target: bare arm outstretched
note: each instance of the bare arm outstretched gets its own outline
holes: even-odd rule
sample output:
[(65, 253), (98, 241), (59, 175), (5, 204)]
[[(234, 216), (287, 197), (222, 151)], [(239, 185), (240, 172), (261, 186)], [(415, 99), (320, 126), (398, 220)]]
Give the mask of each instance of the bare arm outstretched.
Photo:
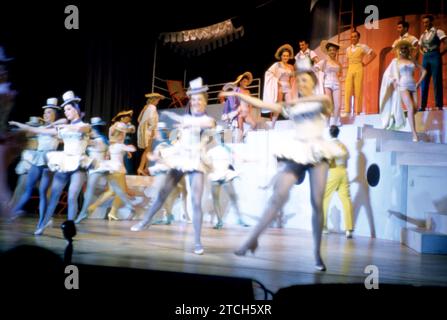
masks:
[(14, 121), (9, 121), (9, 124), (18, 127), (20, 130), (30, 132), (36, 134), (40, 134), (57, 135), (57, 129), (53, 127), (51, 128), (39, 127), (35, 127), (29, 126), (29, 125)]
[(221, 96), (227, 97), (228, 96), (236, 96), (240, 98), (242, 100), (253, 106), (258, 108), (262, 108), (270, 110), (273, 112), (277, 113), (281, 112), (283, 105), (279, 103), (269, 103), (254, 97), (244, 94), (240, 94), (242, 93), (231, 91), (227, 91), (229, 92), (223, 92), (222, 91)]
[[(242, 100), (254, 106), (255, 107), (268, 109), (273, 112), (277, 113), (281, 112), (284, 105), (284, 103), (269, 103), (254, 97), (242, 94), (235, 92), (223, 92), (222, 95), (225, 96), (237, 96)], [(328, 97), (324, 95), (315, 95), (317, 96), (303, 97), (287, 103), (289, 105), (297, 104), (305, 102), (319, 102), (323, 104), (324, 108), (324, 112), (326, 115), (330, 115), (332, 110), (332, 105)]]

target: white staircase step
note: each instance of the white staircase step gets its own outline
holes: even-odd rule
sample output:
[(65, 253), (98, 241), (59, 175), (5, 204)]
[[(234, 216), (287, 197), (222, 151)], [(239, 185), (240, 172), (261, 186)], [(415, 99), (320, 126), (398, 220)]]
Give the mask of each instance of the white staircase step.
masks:
[(428, 153), (412, 152), (396, 152), (395, 164), (400, 165), (422, 166), (439, 167), (447, 167), (447, 155), (443, 154)]
[(366, 139), (388, 140), (409, 141), (411, 142), (412, 138), (411, 132), (394, 131), (392, 130), (378, 129), (373, 127), (369, 125), (364, 125), (361, 129), (361, 138)]
[(447, 254), (447, 235), (425, 230), (426, 229), (410, 228), (403, 228), (401, 231), (401, 243), (407, 246), (420, 253), (431, 254)]
[(438, 154), (442, 154), (447, 156), (447, 145), (445, 144), (434, 143), (418, 142), (416, 143), (411, 141), (391, 140), (387, 140), (381, 139), (379, 145), (378, 143), (379, 148), (378, 152), (399, 152), (422, 153), (426, 154), (429, 153)]

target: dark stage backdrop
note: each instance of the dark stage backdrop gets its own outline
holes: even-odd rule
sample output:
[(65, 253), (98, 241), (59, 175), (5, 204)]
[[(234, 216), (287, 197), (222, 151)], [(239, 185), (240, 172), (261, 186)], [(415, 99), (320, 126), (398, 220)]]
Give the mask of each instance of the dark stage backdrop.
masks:
[[(213, 83), (232, 80), (240, 73), (249, 70), (257, 77), (263, 77), (263, 73), (274, 61), (273, 55), (277, 47), (287, 42), (297, 49), (299, 39), (314, 37), (313, 43), (318, 43), (320, 38), (332, 35), (326, 16), (337, 9), (338, 0), (319, 0), (312, 15), (309, 11), (311, 1), (250, 0), (246, 1), (226, 0), (218, 9), (214, 1), (154, 1), (147, 3), (135, 0), (117, 3), (106, 1), (41, 1), (34, 3), (19, 1), (3, 1), (0, 5), (0, 42), (15, 59), (11, 66), (10, 79), (19, 94), (11, 118), (21, 121), (42, 113), (41, 107), (48, 97), (61, 96), (64, 91), (72, 89), (83, 99), (82, 106), (86, 112), (87, 121), (92, 116), (100, 116), (107, 120), (124, 108), (132, 108), (135, 112), (135, 120), (145, 101), (144, 94), (150, 90), (151, 84), (154, 44), (159, 33), (201, 27), (231, 18), (236, 25), (244, 25), (245, 37), (198, 57), (187, 58), (174, 53), (160, 44), (157, 72), (161, 77), (183, 79), (183, 70), (187, 69), (187, 79), (202, 75), (207, 83)], [(357, 24), (362, 23), (365, 16), (364, 7), (369, 4), (376, 4), (380, 10), (380, 18), (392, 16), (425, 12), (427, 3), (429, 11), (442, 1), (406, 0), (387, 1), (383, 0), (359, 0), (355, 2)], [(69, 4), (77, 4), (80, 12), (80, 30), (65, 30), (64, 25), (64, 7)]]

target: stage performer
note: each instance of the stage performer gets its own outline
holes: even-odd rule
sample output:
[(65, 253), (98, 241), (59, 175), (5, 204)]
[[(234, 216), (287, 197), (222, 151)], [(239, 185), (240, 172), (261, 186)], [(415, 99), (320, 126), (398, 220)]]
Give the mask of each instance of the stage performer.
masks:
[(339, 125), (341, 124), (340, 119), (340, 81), (339, 79), (342, 73), (342, 65), (337, 59), (338, 50), (340, 49), (340, 45), (338, 43), (331, 41), (323, 40), (320, 45), (320, 50), (326, 54), (328, 58), (322, 60), (315, 65), (315, 69), (322, 72), (324, 76), (322, 80), (324, 89), (324, 93), (329, 97), (334, 107), (333, 114), (330, 120), (330, 125), (334, 124)]
[[(47, 153), (47, 164), (50, 170), (55, 172), (51, 187), (51, 194), (44, 218), (35, 231), (34, 235), (41, 235), (52, 223), (52, 218), (62, 192), (67, 183), (69, 183), (68, 196), (68, 220), (74, 220), (77, 214), (78, 208), (78, 197), (86, 178), (85, 171), (91, 164), (91, 160), (86, 154), (86, 150), (88, 143), (91, 128), (89, 124), (82, 121), (83, 114), (80, 109), (79, 104), (81, 99), (75, 95), (73, 91), (67, 91), (63, 96), (63, 102), (60, 106), (64, 108), (65, 117), (70, 123), (58, 125), (54, 128), (34, 128), (33, 131), (40, 134), (50, 134), (58, 137), (63, 140), (64, 146), (64, 151), (52, 151)], [(27, 126), (15, 123), (20, 128), (28, 130)]]
[(109, 143), (107, 138), (103, 131), (103, 127), (107, 124), (99, 117), (92, 117), (90, 121), (91, 127), (91, 131), (89, 143), (87, 149), (88, 156), (92, 159), (92, 166), (88, 169), (87, 185), (84, 193), (83, 204), (80, 212), (75, 222), (77, 224), (88, 217), (88, 209), (92, 202), (95, 194), (95, 191), (101, 178), (104, 180), (106, 179), (106, 173), (97, 170), (102, 161), (106, 159)]
[[(441, 111), (443, 108), (443, 89), (442, 62), (442, 57), (447, 51), (447, 37), (444, 31), (433, 26), (434, 17), (431, 15), (425, 15), (422, 20), (425, 30), (421, 36), (419, 42), (420, 49), (423, 56), (422, 66), (427, 70), (427, 77), (422, 81), (421, 88), (421, 104), (420, 111), (425, 111), (427, 104), (428, 94), (430, 83), (430, 78), (433, 77), (434, 91), (436, 107)], [(441, 43), (444, 43), (444, 49), (440, 51)]]
[[(231, 110), (236, 110), (237, 118), (238, 135), (237, 142), (242, 142), (244, 134), (244, 122), (250, 125), (251, 130), (254, 130), (256, 127), (256, 121), (253, 116), (253, 112), (252, 107), (248, 104), (238, 99), (233, 97), (229, 97), (225, 103), (224, 114), (222, 120), (231, 121), (234, 119), (234, 111), (232, 112)], [(226, 91), (231, 89), (244, 94), (250, 95), (250, 91), (247, 87), (251, 84), (253, 80), (253, 75), (249, 72), (245, 72), (238, 76), (234, 82), (228, 83), (224, 86), (223, 90)]]
[[(55, 135), (41, 133), (37, 135), (37, 148), (34, 152), (30, 162), (31, 166), (26, 179), (26, 186), (24, 191), (18, 201), (14, 206), (13, 213), (16, 216), (23, 211), (24, 206), (28, 202), (32, 195), (33, 188), (39, 181), (39, 219), (38, 226), (42, 223), (47, 206), (47, 194), (49, 189), (53, 174), (48, 168), (47, 161), (47, 157), (48, 152), (57, 150), (59, 144), (59, 140)], [(45, 106), (41, 107), (44, 109), (43, 116), (43, 125), (50, 126), (58, 119), (58, 113), (61, 109), (57, 104), (58, 102), (57, 98), (48, 98)], [(32, 123), (28, 122), (27, 124), (34, 128)]]
[(134, 206), (139, 204), (139, 200), (130, 198), (127, 192), (126, 175), (126, 169), (124, 163), (124, 154), (131, 152), (135, 152), (136, 148), (132, 145), (128, 145), (124, 144), (124, 138), (129, 128), (125, 123), (117, 122), (112, 131), (109, 130), (109, 137), (110, 145), (108, 149), (109, 157), (111, 159), (100, 161), (99, 165), (94, 171), (99, 172), (106, 173), (106, 177), (109, 187), (109, 189), (98, 198), (88, 209), (89, 212), (93, 212), (96, 208), (104, 203), (111, 197), (115, 197), (111, 209), (108, 214), (108, 220), (119, 220), (118, 214), (118, 209), (122, 207), (123, 202), (130, 213), (126, 219), (131, 220), (135, 213)]
[(335, 125), (331, 125), (329, 130), (332, 141), (345, 151), (344, 155), (332, 159), (329, 163), (329, 172), (324, 196), (323, 205), (324, 218), (323, 227), (323, 233), (328, 233), (327, 222), (327, 214), (330, 201), (334, 192), (337, 192), (343, 207), (346, 237), (349, 239), (352, 238), (353, 232), (353, 207), (350, 194), (350, 187), (347, 169), (347, 161), (349, 157), (349, 153), (347, 148), (338, 138), (340, 129)]
[[(425, 77), (427, 73), (425, 69), (411, 58), (411, 52), (412, 44), (406, 40), (401, 40), (395, 44), (396, 53), (398, 57), (393, 60), (385, 71), (383, 75), (380, 91), (380, 106), (382, 122), (383, 127), (387, 129), (399, 129), (405, 126), (405, 118), (402, 103), (406, 105), (412, 136), (412, 140), (417, 143), (418, 139), (415, 123), (415, 114), (417, 106), (417, 89)], [(414, 79), (415, 68), (420, 68), (421, 74), (417, 83)]]
[(180, 123), (181, 129), (180, 140), (171, 148), (169, 148), (170, 156), (165, 158), (165, 163), (171, 168), (167, 174), (168, 176), (166, 183), (159, 192), (154, 202), (147, 212), (143, 220), (131, 228), (132, 231), (139, 231), (148, 227), (153, 217), (162, 206), (169, 194), (173, 191), (177, 184), (184, 175), (188, 173), (191, 190), (193, 214), (194, 238), (195, 243), (194, 248), (194, 253), (200, 255), (204, 253), (203, 245), (201, 241), (202, 215), (202, 208), (201, 203), (204, 184), (204, 175), (209, 169), (209, 165), (205, 161), (206, 145), (209, 141), (208, 130), (214, 128), (216, 124), (214, 119), (208, 116), (205, 111), (207, 104), (207, 95), (208, 87), (202, 84), (202, 78), (198, 78), (190, 82), (190, 87), (186, 94), (190, 96), (191, 110), (191, 115), (187, 114), (182, 116), (176, 114), (172, 112), (164, 112), (168, 116)]
[(11, 163), (21, 152), (26, 141), (24, 132), (8, 132), (8, 118), (14, 104), (16, 94), (15, 90), (11, 89), (11, 84), (8, 80), (8, 67), (13, 58), (7, 57), (5, 53), (4, 48), (0, 46), (0, 216), (10, 217), (11, 211), (9, 206), (11, 199), (11, 191), (8, 185), (8, 167)]
[[(346, 54), (348, 61), (348, 68), (345, 81), (345, 108), (343, 116), (346, 114), (349, 115), (351, 111), (351, 100), (354, 95), (354, 111), (356, 115), (360, 114), (362, 112), (363, 84), (363, 76), (364, 68), (372, 62), (376, 58), (376, 53), (370, 48), (367, 45), (359, 43), (360, 37), (360, 33), (355, 30), (351, 34), (351, 45), (346, 50)], [(365, 55), (368, 57), (365, 63), (364, 61)]]
[(155, 136), (157, 129), (158, 119), (157, 106), (160, 101), (166, 98), (162, 95), (157, 93), (149, 93), (144, 96), (147, 98), (147, 102), (145, 106), (140, 113), (138, 120), (138, 130), (137, 134), (138, 148), (144, 149), (137, 172), (138, 175), (148, 175), (147, 164), (148, 166), (148, 155), (152, 150), (152, 146)]
[(282, 112), (294, 122), (296, 134), (281, 141), (275, 148), (274, 153), (281, 164), (276, 175), (273, 179), (274, 183), (273, 193), (268, 202), (261, 219), (245, 242), (234, 254), (244, 256), (248, 250), (254, 253), (258, 246), (258, 238), (276, 217), (288, 199), (290, 191), (294, 184), (303, 180), (303, 176), (307, 170), (310, 176), (311, 202), (313, 211), (312, 216), (312, 224), (314, 244), (314, 256), (317, 270), (324, 271), (326, 268), (320, 253), (321, 240), (323, 221), (323, 197), (326, 185), (326, 180), (330, 159), (344, 155), (345, 151), (332, 141), (327, 141), (322, 137), (326, 124), (326, 117), (331, 115), (331, 103), (326, 95), (314, 95), (314, 90), (317, 84), (316, 75), (311, 71), (300, 71), (297, 76), (297, 85), (301, 98), (290, 102), (270, 103), (251, 97), (232, 92), (222, 93), (226, 95), (235, 95), (256, 107), (269, 109), (275, 112)]
[(399, 34), (399, 38), (394, 41), (391, 48), (395, 49), (396, 44), (401, 40), (406, 40), (411, 43), (412, 47), (411, 48), (411, 55), (416, 61), (418, 57), (418, 51), (417, 49), (419, 40), (414, 36), (410, 34), (409, 35), (408, 29), (409, 31), (409, 23), (406, 21), (402, 20), (397, 23), (397, 31)]
[[(275, 54), (275, 58), (279, 61), (273, 64), (265, 73), (263, 97), (263, 101), (270, 103), (278, 103), (284, 101), (288, 102), (296, 98), (295, 73), (294, 67), (289, 62), (289, 61), (293, 55), (293, 50), (292, 46), (288, 44), (285, 44), (278, 48)], [(279, 113), (272, 112), (272, 129), (274, 129)], [(264, 109), (262, 112), (265, 113)]]
[[(133, 110), (126, 110), (119, 112), (116, 116), (112, 118), (111, 123), (112, 121), (112, 125), (108, 131), (113, 131), (113, 126), (117, 124), (118, 122), (123, 123), (127, 126), (127, 131), (124, 136), (123, 143), (130, 146), (132, 140), (131, 135), (136, 132), (135, 126), (131, 123), (133, 114)], [(126, 174), (133, 174), (132, 154), (133, 153), (129, 152), (124, 155), (124, 163), (126, 170)]]
[(233, 164), (233, 152), (229, 146), (224, 143), (223, 138), (223, 129), (221, 126), (217, 126), (215, 131), (214, 138), (217, 144), (216, 146), (210, 149), (207, 153), (208, 160), (211, 164), (212, 169), (207, 178), (211, 181), (211, 191), (213, 203), (213, 207), (218, 219), (218, 221), (214, 228), (219, 229), (223, 229), (223, 214), (220, 202), (220, 192), (223, 187), (228, 196), (230, 204), (233, 208), (238, 218), (238, 224), (242, 226), (248, 226), (244, 221), (238, 205), (238, 198), (232, 181), (239, 176), (235, 170)]

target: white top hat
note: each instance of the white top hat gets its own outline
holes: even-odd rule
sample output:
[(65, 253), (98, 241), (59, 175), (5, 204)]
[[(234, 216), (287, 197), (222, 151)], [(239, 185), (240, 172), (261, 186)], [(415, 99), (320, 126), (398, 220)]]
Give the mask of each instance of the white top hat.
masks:
[(42, 107), (43, 109), (52, 108), (57, 110), (61, 110), (61, 107), (58, 106), (58, 99), (56, 98), (48, 98), (46, 102), (46, 105)]
[(32, 116), (30, 117), (28, 122), (26, 122), (27, 125), (35, 127), (41, 126), (43, 123), (43, 119), (39, 117)]
[(191, 95), (201, 93), (207, 92), (208, 91), (208, 87), (207, 85), (203, 85), (203, 79), (200, 77), (189, 82), (190, 86), (187, 92), (187, 95)]
[(90, 120), (91, 125), (93, 126), (97, 126), (101, 125), (102, 126), (106, 124), (100, 117), (92, 117)]
[(68, 91), (64, 93), (62, 97), (64, 101), (61, 105), (61, 107), (63, 107), (68, 104), (72, 102), (78, 102), (82, 100), (78, 97), (76, 97), (73, 91)]

